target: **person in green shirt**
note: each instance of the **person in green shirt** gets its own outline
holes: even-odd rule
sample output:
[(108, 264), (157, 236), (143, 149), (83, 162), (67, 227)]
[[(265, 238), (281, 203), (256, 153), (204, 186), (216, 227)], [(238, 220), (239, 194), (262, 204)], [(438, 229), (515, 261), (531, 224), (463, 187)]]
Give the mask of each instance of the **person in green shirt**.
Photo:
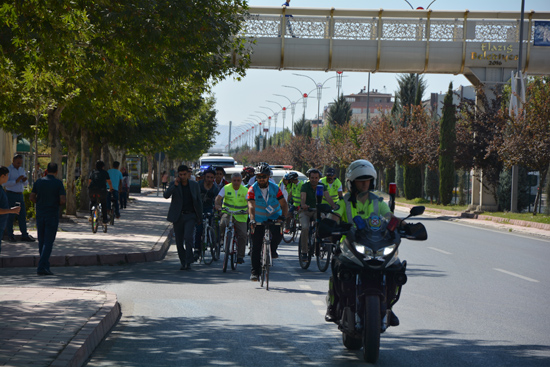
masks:
[[(310, 219), (315, 217), (316, 213), (315, 211), (309, 211), (308, 208), (317, 208), (316, 195), (316, 189), (318, 184), (320, 184), (321, 173), (318, 169), (312, 168), (307, 173), (309, 180), (302, 185), (300, 193), (301, 200), (300, 204), (301, 210), (299, 215), (300, 219), (301, 229), (300, 243), (301, 249), (301, 254), (303, 261), (307, 261), (307, 257), (309, 236)], [(323, 187), (323, 196), (332, 208), (336, 209), (337, 207), (329, 194), (326, 185), (321, 184)]]

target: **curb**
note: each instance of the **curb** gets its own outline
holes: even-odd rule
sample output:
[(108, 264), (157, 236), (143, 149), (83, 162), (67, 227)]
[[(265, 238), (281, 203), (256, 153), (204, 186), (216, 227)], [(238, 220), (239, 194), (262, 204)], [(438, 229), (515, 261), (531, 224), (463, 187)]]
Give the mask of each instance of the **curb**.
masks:
[(86, 323), (71, 340), (63, 350), (50, 365), (53, 367), (63, 367), (67, 366), (74, 367), (80, 367), (86, 362), (96, 348), (118, 321), (121, 315), (121, 308), (115, 293), (100, 291), (106, 295), (106, 299), (103, 305)]
[[(458, 212), (439, 209), (429, 208), (426, 207), (425, 212), (429, 212), (451, 216), (457, 218), (472, 219), (486, 221), (491, 221), (496, 223), (513, 225), (531, 228), (535, 228), (550, 231), (550, 224), (541, 223), (535, 222), (504, 218), (478, 214), (462, 212)], [(416, 205), (400, 203), (396, 203), (396, 206), (400, 206), (404, 208), (411, 208)]]
[[(107, 254), (83, 255), (50, 256), (50, 265), (56, 267), (65, 266), (86, 266), (109, 265), (120, 265), (132, 263), (150, 262), (162, 260), (165, 256), (170, 246), (173, 231), (169, 223), (160, 238), (162, 238), (168, 229), (168, 234), (164, 242), (157, 241), (151, 251), (121, 254)], [(39, 256), (22, 256), (20, 257), (4, 257), (0, 258), (0, 268), (17, 267), (38, 267)]]

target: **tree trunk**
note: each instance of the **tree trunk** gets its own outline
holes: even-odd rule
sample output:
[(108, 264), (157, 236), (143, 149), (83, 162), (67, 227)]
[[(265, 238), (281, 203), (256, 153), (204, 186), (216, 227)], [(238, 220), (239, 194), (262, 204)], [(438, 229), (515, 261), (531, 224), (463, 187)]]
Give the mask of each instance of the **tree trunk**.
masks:
[(87, 211), (89, 210), (88, 181), (91, 165), (90, 154), (89, 133), (87, 129), (81, 127), (81, 174), (80, 178), (81, 182), (80, 205), (80, 210)]
[[(537, 189), (537, 194), (535, 200), (533, 212), (533, 215), (536, 215), (538, 210), (539, 201), (545, 186), (545, 182), (546, 176), (548, 172), (548, 166), (545, 170), (541, 171), (539, 171), (539, 185)], [(549, 198), (547, 196), (547, 206), (548, 204), (548, 200)]]
[(125, 156), (126, 150), (127, 149), (115, 148), (111, 146), (108, 146), (111, 155), (114, 159), (114, 161), (118, 161), (121, 164)]
[(66, 214), (71, 215), (76, 215), (76, 195), (75, 174), (76, 164), (78, 153), (78, 143), (79, 125), (72, 121), (67, 121), (58, 124), (59, 131), (63, 137), (67, 145), (68, 150), (67, 159), (66, 195)]
[(112, 168), (111, 156), (110, 153), (109, 149), (108, 144), (102, 142), (101, 149), (101, 159), (105, 164), (105, 170)]
[(60, 140), (60, 134), (59, 127), (61, 114), (65, 106), (63, 105), (59, 105), (55, 109), (48, 111), (48, 138), (51, 154), (50, 162), (58, 163), (59, 170), (59, 174), (58, 178), (62, 180), (62, 148)]
[(147, 154), (146, 159), (147, 157), (147, 161), (148, 169), (147, 178), (148, 184), (150, 188), (154, 188), (155, 187), (153, 179), (153, 170), (155, 162), (154, 157), (152, 154)]

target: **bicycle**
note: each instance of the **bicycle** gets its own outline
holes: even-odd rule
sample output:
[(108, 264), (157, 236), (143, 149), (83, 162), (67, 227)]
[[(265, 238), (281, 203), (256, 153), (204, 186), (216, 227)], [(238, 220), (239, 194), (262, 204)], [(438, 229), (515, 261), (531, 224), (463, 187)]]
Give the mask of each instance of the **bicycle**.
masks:
[(289, 233), (284, 233), (283, 236), (283, 241), (286, 243), (291, 243), (296, 237), (299, 231), (301, 230), (299, 218), (299, 214), (297, 208), (293, 206), (292, 205), (289, 209), (289, 211), (293, 214), (290, 219), (288, 225), (287, 229), (289, 230)]
[(218, 261), (221, 257), (221, 245), (219, 235), (219, 222), (220, 216), (219, 211), (216, 211), (213, 217), (213, 225), (210, 227), (212, 228), (214, 232), (213, 255), (213, 260)]
[[(312, 256), (315, 256), (318, 268), (321, 272), (325, 272), (329, 266), (334, 244), (332, 241), (322, 239), (318, 234), (317, 226), (321, 219), (318, 213), (315, 218), (311, 218), (310, 221), (308, 245), (307, 260), (302, 260), (301, 245), (299, 245), (298, 254), (300, 267), (303, 269), (308, 269), (310, 265)], [(329, 213), (332, 211), (321, 205), (319, 211), (323, 213)], [(317, 208), (308, 208), (308, 211), (313, 212), (317, 211)]]
[(269, 270), (272, 265), (271, 240), (271, 232), (270, 230), (271, 226), (277, 226), (281, 227), (280, 230), (282, 230), (283, 221), (277, 220), (271, 220), (269, 219), (261, 224), (265, 226), (264, 238), (262, 243), (261, 264), (261, 268), (262, 270), (260, 278), (260, 285), (262, 288), (265, 281), (266, 286), (266, 290), (269, 290)]
[(100, 222), (103, 226), (103, 232), (106, 233), (107, 231), (107, 224), (104, 224), (102, 220), (103, 216), (103, 209), (101, 203), (99, 194), (94, 194), (92, 197), (91, 220), (92, 232), (96, 233)]
[(202, 262), (206, 265), (210, 265), (214, 259), (214, 255), (216, 250), (215, 239), (215, 233), (214, 228), (210, 225), (210, 221), (213, 215), (212, 213), (203, 213), (203, 228), (201, 248), (200, 255), (199, 263)]
[(114, 225), (115, 215), (115, 204), (117, 200), (115, 198), (113, 194), (110, 194), (109, 197), (110, 197), (111, 205), (109, 210), (108, 211), (109, 224), (112, 225)]
[(236, 271), (237, 261), (237, 238), (235, 234), (233, 219), (233, 215), (242, 214), (248, 214), (248, 210), (231, 211), (227, 209), (223, 209), (223, 211), (229, 214), (229, 220), (224, 233), (224, 259), (222, 268), (223, 272), (226, 272), (229, 259), (231, 259), (231, 269)]

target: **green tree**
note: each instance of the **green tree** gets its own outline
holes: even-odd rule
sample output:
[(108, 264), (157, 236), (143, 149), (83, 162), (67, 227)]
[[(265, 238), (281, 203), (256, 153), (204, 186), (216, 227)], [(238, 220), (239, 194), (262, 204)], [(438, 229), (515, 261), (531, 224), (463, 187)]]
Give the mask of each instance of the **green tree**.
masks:
[(454, 169), (454, 162), (456, 150), (456, 108), (453, 103), (453, 99), (452, 82), (451, 82), (447, 93), (444, 99), (444, 102), (440, 126), (439, 143), (439, 197), (443, 205), (450, 205), (453, 194), (455, 172)]
[(330, 107), (327, 115), (327, 119), (331, 127), (338, 126), (342, 126), (345, 124), (350, 122), (352, 114), (351, 105), (345, 98), (342, 93), (334, 102)]
[(312, 129), (311, 124), (310, 122), (305, 120), (306, 119), (302, 117), (301, 119), (297, 121), (294, 125), (294, 132), (296, 136), (312, 137)]

